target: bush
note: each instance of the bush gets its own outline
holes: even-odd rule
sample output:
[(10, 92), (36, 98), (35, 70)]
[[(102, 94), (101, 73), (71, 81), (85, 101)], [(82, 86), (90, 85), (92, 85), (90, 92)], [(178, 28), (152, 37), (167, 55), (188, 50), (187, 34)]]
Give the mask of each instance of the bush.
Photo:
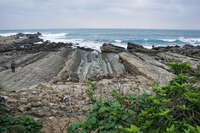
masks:
[(189, 66), (191, 65), (186, 62), (182, 63), (171, 62), (170, 64), (169, 62), (169, 68), (171, 72), (177, 75), (180, 74), (188, 73), (191, 72), (192, 68), (193, 67)]
[(153, 88), (154, 95), (150, 95), (144, 94), (137, 97), (128, 94), (120, 95), (115, 89), (112, 93), (113, 100), (100, 100), (96, 99), (93, 95), (96, 88), (95, 84), (91, 84), (91, 88), (87, 90), (93, 106), (88, 112), (87, 116), (87, 120), (81, 123), (76, 124), (72, 124), (68, 129), (68, 133), (89, 133), (93, 132), (104, 133), (165, 133), (200, 133), (200, 88), (195, 86), (195, 80), (191, 77), (184, 75), (191, 71), (191, 66), (185, 63), (171, 63), (171, 69), (177, 76), (170, 81), (166, 86), (159, 88)]
[(42, 128), (42, 124), (41, 123), (36, 121), (32, 118), (27, 116), (28, 115), (24, 115), (24, 116), (20, 118), (16, 118), (10, 115), (0, 115), (0, 132), (7, 133), (40, 133), (40, 129)]
[(199, 65), (198, 63), (197, 68), (194, 75), (195, 76), (198, 78), (200, 78), (200, 63)]

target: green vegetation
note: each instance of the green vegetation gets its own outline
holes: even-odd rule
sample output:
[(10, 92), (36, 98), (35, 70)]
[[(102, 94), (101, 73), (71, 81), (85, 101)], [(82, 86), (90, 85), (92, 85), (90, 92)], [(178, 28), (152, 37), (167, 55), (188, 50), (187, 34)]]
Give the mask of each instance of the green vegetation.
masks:
[[(88, 112), (86, 121), (76, 124), (72, 124), (68, 129), (68, 133), (90, 133), (94, 132), (101, 133), (200, 133), (200, 88), (194, 85), (198, 78), (194, 79), (195, 72), (188, 63), (170, 63), (170, 69), (176, 76), (166, 86), (159, 88), (154, 86), (152, 95), (145, 94), (135, 97), (129, 94), (122, 95), (115, 90), (113, 90), (112, 94), (113, 100), (98, 100), (94, 95), (96, 88), (95, 84), (90, 82), (91, 88), (87, 89), (86, 92), (91, 100), (93, 106)], [(190, 74), (194, 73), (194, 75)]]
[(7, 133), (40, 133), (40, 129), (42, 128), (42, 124), (41, 123), (36, 121), (32, 118), (25, 115), (24, 116), (20, 118), (16, 118), (10, 115), (0, 115), (0, 132)]
[(169, 68), (171, 72), (175, 74), (179, 74), (188, 73), (192, 71), (192, 67), (190, 66), (191, 65), (186, 62), (182, 63), (171, 62), (170, 64), (169, 62)]

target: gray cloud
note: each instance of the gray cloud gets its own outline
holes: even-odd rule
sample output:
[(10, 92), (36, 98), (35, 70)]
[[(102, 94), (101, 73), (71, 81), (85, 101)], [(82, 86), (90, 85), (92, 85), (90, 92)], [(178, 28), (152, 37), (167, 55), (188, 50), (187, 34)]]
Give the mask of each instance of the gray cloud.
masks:
[(160, 28), (183, 29), (200, 29), (199, 23), (200, 19), (199, 14), (200, 10), (199, 6), (200, 2), (199, 0), (0, 0), (0, 29), (24, 29), (47, 28)]

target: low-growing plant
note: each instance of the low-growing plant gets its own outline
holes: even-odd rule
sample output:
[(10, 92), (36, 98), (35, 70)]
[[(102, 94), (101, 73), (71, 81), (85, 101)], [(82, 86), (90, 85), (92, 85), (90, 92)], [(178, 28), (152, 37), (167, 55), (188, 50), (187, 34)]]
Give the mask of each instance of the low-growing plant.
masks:
[(42, 128), (42, 123), (40, 122), (35, 121), (33, 118), (29, 117), (26, 115), (23, 116), (19, 118), (16, 118), (11, 115), (0, 115), (0, 132), (5, 133), (40, 133), (40, 129)]
[(86, 121), (76, 124), (72, 124), (68, 129), (68, 133), (90, 133), (94, 132), (99, 133), (200, 133), (200, 88), (195, 85), (196, 80), (193, 80), (193, 77), (188, 77), (186, 74), (191, 71), (191, 66), (185, 63), (171, 63), (171, 71), (177, 74), (166, 86), (159, 88), (154, 84), (153, 95), (143, 94), (139, 96), (135, 97), (129, 94), (122, 95), (115, 90), (113, 90), (112, 94), (113, 100), (97, 100), (93, 94), (96, 88), (94, 83), (87, 91), (93, 93), (88, 93), (93, 105), (91, 109), (88, 112)]
[(171, 72), (177, 75), (180, 74), (188, 73), (191, 72), (192, 68), (189, 63), (185, 62), (181, 63), (177, 62), (179, 63), (175, 62), (171, 62), (170, 64), (169, 62), (169, 68)]
[(195, 77), (200, 78), (200, 64), (198, 64), (196, 70), (194, 74)]

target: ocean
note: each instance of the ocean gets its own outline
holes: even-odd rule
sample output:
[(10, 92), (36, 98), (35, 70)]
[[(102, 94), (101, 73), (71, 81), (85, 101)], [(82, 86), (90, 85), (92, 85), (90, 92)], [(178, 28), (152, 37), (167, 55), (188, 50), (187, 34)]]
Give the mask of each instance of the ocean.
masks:
[(147, 48), (151, 48), (153, 46), (151, 45), (158, 46), (171, 46), (178, 45), (183, 46), (184, 44), (199, 45), (200, 45), (200, 30), (164, 30), (142, 29), (49, 29), (41, 30), (43, 29), (40, 29), (36, 30), (0, 30), (0, 36), (5, 36), (14, 35), (18, 33), (32, 33), (41, 32), (42, 34), (41, 38), (45, 40), (49, 40), (52, 42), (66, 42), (77, 43), (81, 46), (83, 47), (87, 47), (95, 49), (100, 50), (100, 46), (104, 43), (111, 43), (118, 46), (125, 47), (126, 49), (128, 41), (129, 42), (133, 42), (142, 45)]

